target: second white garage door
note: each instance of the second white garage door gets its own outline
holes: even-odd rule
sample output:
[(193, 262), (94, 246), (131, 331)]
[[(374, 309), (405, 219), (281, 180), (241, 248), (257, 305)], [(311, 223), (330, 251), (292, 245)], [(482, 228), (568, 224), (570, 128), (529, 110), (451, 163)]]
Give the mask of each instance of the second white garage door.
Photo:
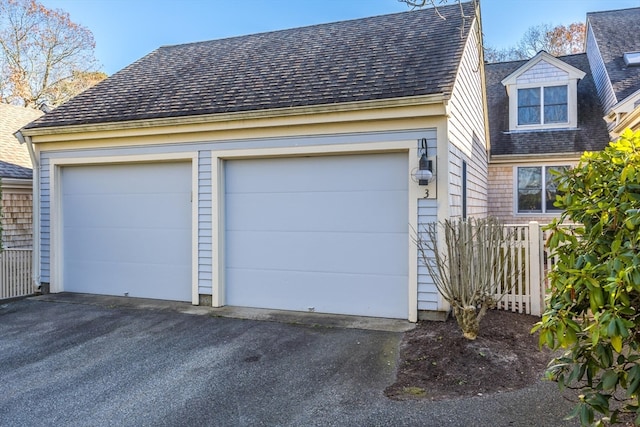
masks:
[(406, 154), (362, 155), (227, 161), (225, 165), (226, 209), (226, 300), (227, 305), (396, 318), (408, 317), (408, 163)]
[(191, 301), (191, 162), (179, 163), (129, 164), (78, 166), (64, 166), (61, 171), (63, 228), (63, 291), (185, 301)]

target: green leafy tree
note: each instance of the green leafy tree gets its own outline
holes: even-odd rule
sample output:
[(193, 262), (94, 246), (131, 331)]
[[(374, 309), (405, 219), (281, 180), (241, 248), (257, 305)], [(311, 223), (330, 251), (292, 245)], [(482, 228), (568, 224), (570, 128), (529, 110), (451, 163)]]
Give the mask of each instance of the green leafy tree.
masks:
[[(564, 210), (560, 218), (549, 226), (553, 232), (547, 244), (558, 261), (550, 275), (551, 289), (547, 302), (547, 309), (540, 322), (534, 329), (540, 331), (540, 344), (554, 349), (565, 348), (564, 354), (551, 362), (546, 374), (562, 386), (581, 390), (580, 399), (572, 415), (578, 417), (583, 425), (616, 423), (621, 412), (636, 412), (636, 424), (640, 424), (640, 408), (637, 403), (640, 387), (640, 132), (626, 131), (617, 142), (613, 142), (602, 152), (586, 152), (576, 167), (561, 174), (558, 179), (559, 195), (555, 205)], [(562, 222), (580, 224), (574, 227), (563, 226)]]

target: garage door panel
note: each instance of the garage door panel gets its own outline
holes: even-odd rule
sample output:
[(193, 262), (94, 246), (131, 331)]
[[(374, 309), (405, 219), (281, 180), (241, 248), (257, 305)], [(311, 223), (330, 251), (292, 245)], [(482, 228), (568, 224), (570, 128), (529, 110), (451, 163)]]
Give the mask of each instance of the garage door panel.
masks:
[[(373, 188), (380, 190), (405, 190), (409, 187), (406, 178), (406, 154), (389, 154), (384, 156), (372, 155), (317, 157), (302, 157), (298, 158), (244, 160), (240, 162), (234, 162), (233, 168), (227, 170), (226, 177), (227, 194), (242, 193), (259, 193), (267, 189), (271, 192), (313, 192), (369, 191)], [(350, 179), (346, 182), (342, 173), (335, 174), (337, 170), (349, 171)], [(392, 164), (387, 160), (393, 157), (403, 160)], [(281, 173), (286, 168), (287, 174)]]
[(406, 154), (370, 154), (317, 157), (226, 161), (225, 166), (225, 215), (226, 303), (232, 305), (305, 311), (310, 307), (319, 312), (405, 318), (408, 314), (408, 162)]
[[(233, 283), (243, 283), (243, 288), (233, 287), (227, 292), (227, 304), (232, 305), (262, 308), (277, 308), (285, 310), (307, 311), (312, 307), (315, 312), (357, 315), (379, 317), (405, 317), (407, 310), (407, 287), (406, 276), (351, 275), (311, 272), (290, 272), (284, 281), (280, 272), (267, 270), (227, 269), (227, 280)], [(378, 304), (381, 299), (385, 304)]]
[[(65, 199), (65, 219), (75, 227), (105, 227), (116, 228), (120, 227), (133, 228), (142, 227), (146, 228), (179, 227), (185, 228), (184, 221), (185, 215), (189, 215), (190, 199), (190, 194), (159, 194), (148, 194), (143, 197), (139, 194), (112, 194), (104, 195), (96, 194), (68, 195)], [(105, 215), (109, 215), (109, 222), (105, 222)], [(166, 208), (171, 205), (171, 209)]]
[(131, 296), (187, 301), (191, 301), (191, 175), (191, 162), (174, 163), (120, 164), (81, 166), (66, 166), (61, 169), (62, 208), (63, 290), (68, 291), (115, 295), (127, 293)]
[[(164, 229), (160, 230), (152, 229), (92, 229), (79, 228), (64, 231), (66, 239), (65, 246), (66, 258), (70, 263), (81, 259), (100, 259), (108, 262), (141, 263), (154, 263), (185, 264), (190, 262), (190, 241), (183, 229)], [(113, 245), (113, 240), (124, 242), (132, 240), (137, 244)], [(171, 244), (172, 248), (165, 251), (159, 251), (157, 248)]]
[(235, 213), (227, 219), (227, 229), (232, 230), (240, 230), (250, 228), (254, 230), (285, 230), (290, 231), (307, 230), (311, 231), (378, 232), (406, 232), (406, 225), (393, 221), (397, 207), (406, 201), (406, 192), (397, 190), (380, 192), (370, 191), (355, 192), (278, 193), (256, 194), (234, 194), (227, 197), (228, 211)]
[[(62, 195), (76, 194), (153, 194), (184, 193), (185, 178), (191, 178), (190, 174), (185, 176), (184, 167), (187, 163), (150, 163), (146, 164), (116, 164), (70, 167), (65, 167), (63, 172), (66, 176)], [(162, 168), (162, 178), (156, 177), (156, 171)], [(164, 186), (157, 185), (160, 178)], [(91, 173), (87, 175), (87, 168), (91, 168)], [(100, 185), (108, 181), (108, 186)]]
[[(180, 284), (184, 279), (185, 275), (190, 275), (190, 268), (183, 266), (153, 263), (153, 264), (96, 262), (75, 262), (72, 270), (65, 275), (65, 291), (106, 295), (124, 296), (160, 299), (180, 301), (191, 301), (190, 294), (186, 294), (179, 286), (165, 286), (166, 283)], [(95, 272), (107, 270), (112, 272), (108, 275), (96, 275)]]
[(400, 254), (407, 254), (406, 234), (394, 233), (380, 234), (351, 233), (269, 232), (227, 232), (227, 255), (229, 259), (228, 266), (232, 268), (252, 268), (288, 271), (311, 271), (337, 273), (357, 273), (401, 275), (407, 275), (407, 263), (388, 263), (388, 250)]

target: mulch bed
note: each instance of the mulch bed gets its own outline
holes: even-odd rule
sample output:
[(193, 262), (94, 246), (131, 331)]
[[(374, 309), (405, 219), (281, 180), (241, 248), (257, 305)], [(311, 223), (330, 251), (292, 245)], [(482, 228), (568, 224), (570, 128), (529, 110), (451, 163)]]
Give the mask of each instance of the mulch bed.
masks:
[(488, 312), (480, 324), (480, 333), (475, 341), (464, 339), (455, 319), (451, 318), (445, 322), (419, 322), (414, 330), (405, 333), (401, 348), (396, 382), (384, 391), (389, 398), (398, 400), (417, 399), (439, 400), (501, 392), (523, 388), (541, 379), (548, 363), (553, 357), (551, 351), (545, 348), (539, 350), (537, 334), (533, 336), (530, 331), (539, 318), (523, 314), (494, 310)]

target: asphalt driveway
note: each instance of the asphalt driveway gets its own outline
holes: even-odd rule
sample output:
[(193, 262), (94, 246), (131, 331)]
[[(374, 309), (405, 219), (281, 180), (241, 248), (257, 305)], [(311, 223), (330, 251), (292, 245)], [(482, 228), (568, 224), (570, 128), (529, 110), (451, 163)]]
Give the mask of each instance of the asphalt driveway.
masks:
[(30, 299), (0, 304), (0, 425), (21, 426), (183, 425), (242, 426), (266, 425), (301, 426), (325, 425), (398, 426), (551, 426), (576, 425), (561, 420), (573, 405), (561, 397), (555, 384), (542, 383), (521, 391), (442, 402), (393, 402), (383, 395), (384, 388), (393, 382), (402, 333), (233, 319), (111, 304), (72, 304), (54, 300)]

